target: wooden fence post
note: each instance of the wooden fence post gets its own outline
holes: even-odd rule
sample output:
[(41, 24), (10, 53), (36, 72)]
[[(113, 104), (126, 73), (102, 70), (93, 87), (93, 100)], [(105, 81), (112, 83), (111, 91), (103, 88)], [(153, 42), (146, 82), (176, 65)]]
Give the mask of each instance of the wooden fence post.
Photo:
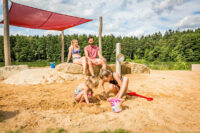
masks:
[(9, 23), (8, 8), (8, 0), (3, 0), (3, 11), (4, 27), (4, 54), (5, 66), (11, 65), (10, 49), (10, 44), (9, 29)]
[(61, 34), (62, 45), (61, 52), (61, 63), (64, 63), (64, 31), (62, 31)]
[(118, 59), (117, 58), (118, 54), (120, 54), (121, 50), (121, 45), (122, 44), (118, 43), (116, 45), (116, 71), (121, 77), (121, 65)]

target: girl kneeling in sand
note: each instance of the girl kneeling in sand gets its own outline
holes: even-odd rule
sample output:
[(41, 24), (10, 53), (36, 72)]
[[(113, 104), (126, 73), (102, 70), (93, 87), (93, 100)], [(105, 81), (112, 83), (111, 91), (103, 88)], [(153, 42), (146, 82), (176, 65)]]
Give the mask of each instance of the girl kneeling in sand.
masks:
[(74, 92), (74, 95), (75, 101), (79, 102), (83, 102), (84, 101), (88, 104), (90, 104), (88, 98), (88, 97), (90, 90), (92, 94), (93, 92), (93, 90), (92, 89), (97, 87), (99, 83), (99, 81), (97, 77), (95, 76), (89, 76), (85, 78), (85, 82), (84, 83), (80, 83), (77, 87)]
[(67, 63), (68, 63), (72, 55), (72, 57), (73, 63), (82, 65), (83, 67), (83, 74), (86, 75), (87, 67), (86, 69), (87, 65), (86, 59), (85, 57), (81, 57), (80, 46), (78, 44), (78, 40), (74, 39), (71, 41), (71, 44), (69, 48), (68, 58), (67, 59)]
[(109, 82), (110, 83), (109, 86), (109, 92), (110, 92), (114, 93), (116, 98), (122, 98), (122, 97), (126, 92), (128, 88), (128, 84), (129, 80), (127, 77), (120, 77), (118, 73), (113, 72), (109, 71), (111, 70), (101, 69), (99, 75), (101, 79), (100, 84), (101, 87), (103, 91), (104, 98), (108, 98), (107, 97), (105, 90), (104, 85), (105, 82)]

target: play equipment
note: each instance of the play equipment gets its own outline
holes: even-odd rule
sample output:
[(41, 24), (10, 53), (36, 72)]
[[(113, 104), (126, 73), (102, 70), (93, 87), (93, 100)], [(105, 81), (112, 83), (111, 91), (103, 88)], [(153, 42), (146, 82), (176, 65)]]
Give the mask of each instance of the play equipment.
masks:
[(55, 63), (51, 62), (53, 63), (50, 63), (51, 68), (54, 69), (55, 67)]
[(117, 56), (117, 60), (120, 62), (123, 62), (125, 58), (125, 56), (121, 53), (120, 52)]
[(122, 111), (122, 107), (121, 103), (122, 99), (118, 98), (114, 98), (110, 99), (110, 102), (112, 107), (112, 111), (115, 112), (121, 112)]
[(150, 97), (147, 97), (140, 95), (135, 92), (130, 92), (126, 94), (129, 94), (127, 95), (133, 96), (137, 96), (147, 99), (147, 101), (152, 101), (154, 99)]

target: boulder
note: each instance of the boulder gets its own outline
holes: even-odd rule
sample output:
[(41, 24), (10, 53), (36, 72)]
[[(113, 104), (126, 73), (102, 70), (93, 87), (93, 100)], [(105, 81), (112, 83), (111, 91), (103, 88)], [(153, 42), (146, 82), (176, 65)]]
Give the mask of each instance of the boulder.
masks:
[[(121, 70), (122, 74), (126, 74), (141, 73), (150, 73), (150, 69), (146, 66), (142, 64), (127, 62), (122, 62), (121, 65)], [(114, 72), (116, 71), (116, 65), (114, 64), (110, 64), (109, 66), (108, 64), (108, 69)]]
[(20, 72), (20, 71), (28, 69), (28, 66), (26, 65), (14, 65), (10, 66), (0, 67), (0, 80), (6, 79), (7, 78), (11, 75), (15, 73)]
[[(121, 64), (121, 68), (122, 74), (126, 74), (139, 73), (150, 73), (150, 69), (146, 66), (142, 64), (127, 62), (122, 62)], [(56, 70), (60, 72), (71, 74), (81, 74), (83, 73), (83, 69), (82, 65), (75, 64), (71, 63), (64, 63), (57, 65), (55, 69)], [(116, 65), (114, 64), (109, 64), (108, 67), (108, 69), (114, 72), (116, 71)], [(101, 68), (101, 66), (94, 66), (94, 71), (97, 76)]]
[(83, 67), (80, 65), (72, 63), (62, 63), (58, 65), (57, 65), (55, 69), (56, 70), (60, 72), (66, 73), (77, 74), (82, 74), (83, 72)]
[[(62, 63), (58, 65), (57, 65), (55, 69), (56, 70), (59, 72), (71, 74), (83, 74), (83, 69), (82, 65), (71, 63)], [(101, 68), (101, 66), (94, 66), (94, 73), (97, 74), (98, 74)]]
[(28, 84), (33, 84), (31, 85), (38, 84), (42, 84), (57, 83), (61, 83), (66, 81), (79, 79), (83, 78), (83, 75), (81, 74), (69, 74), (61, 72), (56, 71), (55, 69), (47, 68), (41, 68), (37, 69), (29, 69), (22, 71), (21, 71), (17, 73), (12, 75), (5, 80), (4, 79), (4, 83), (11, 84), (19, 85)]
[(149, 74), (150, 72), (149, 66), (148, 68), (146, 65), (142, 64), (127, 62), (123, 62), (122, 65), (122, 70), (123, 68), (126, 70), (122, 71), (124, 70), (121, 71), (128, 74), (129, 73), (133, 74), (131, 73), (145, 73)]

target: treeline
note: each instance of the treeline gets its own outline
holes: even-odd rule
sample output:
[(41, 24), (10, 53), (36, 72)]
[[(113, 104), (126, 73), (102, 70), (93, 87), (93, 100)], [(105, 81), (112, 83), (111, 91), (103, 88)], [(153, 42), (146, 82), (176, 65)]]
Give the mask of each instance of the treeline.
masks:
[[(115, 53), (116, 43), (119, 42), (121, 43), (121, 49), (122, 53), (126, 56), (126, 59), (143, 59), (147, 61), (156, 61), (154, 60), (161, 61), (187, 61), (191, 62), (196, 61), (200, 61), (200, 28), (194, 30), (190, 30), (179, 32), (181, 31), (174, 31), (170, 30), (166, 31), (164, 35), (159, 32), (152, 35), (144, 36), (140, 38), (134, 37), (116, 37), (113, 35), (102, 36), (102, 45), (103, 55), (109, 63), (115, 61)], [(29, 62), (41, 60), (54, 61), (60, 61), (61, 55), (61, 36), (57, 35), (37, 36), (27, 36), (17, 35), (15, 36), (10, 36), (11, 53), (11, 57), (12, 61), (23, 62)], [(83, 56), (84, 54), (83, 49), (87, 44), (88, 36), (84, 34), (85, 35), (79, 35), (73, 34), (75, 35), (65, 35), (64, 39), (65, 43), (65, 62), (68, 54), (68, 48), (72, 39), (78, 39), (81, 50)], [(4, 53), (3, 36), (0, 36), (0, 62), (4, 62)], [(98, 45), (98, 36), (94, 36), (96, 45)]]

